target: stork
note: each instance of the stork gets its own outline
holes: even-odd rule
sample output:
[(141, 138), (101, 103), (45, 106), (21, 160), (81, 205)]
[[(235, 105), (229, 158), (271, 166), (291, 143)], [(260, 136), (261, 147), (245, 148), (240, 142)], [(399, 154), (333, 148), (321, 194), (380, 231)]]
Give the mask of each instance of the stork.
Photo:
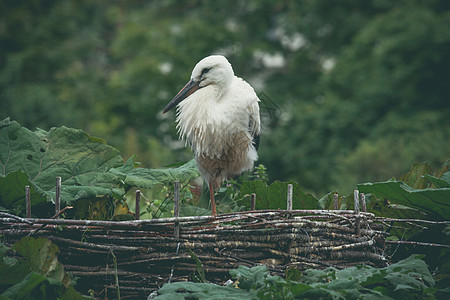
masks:
[(209, 187), (212, 215), (217, 215), (214, 193), (225, 180), (238, 176), (244, 171), (253, 169), (254, 162), (258, 159), (257, 150), (259, 143), (260, 126), (259, 99), (254, 90), (248, 83), (235, 75), (231, 65), (224, 56), (214, 55), (205, 58), (196, 64), (192, 72), (190, 80), (163, 110), (163, 114), (178, 105), (176, 122), (179, 136), (191, 145), (199, 171)]

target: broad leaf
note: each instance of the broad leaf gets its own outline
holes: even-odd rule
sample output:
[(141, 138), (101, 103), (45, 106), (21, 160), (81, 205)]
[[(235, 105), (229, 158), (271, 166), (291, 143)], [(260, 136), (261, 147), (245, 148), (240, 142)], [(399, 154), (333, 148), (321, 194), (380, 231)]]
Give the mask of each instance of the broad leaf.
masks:
[[(40, 238), (24, 237), (10, 248), (0, 243), (0, 299), (66, 299), (70, 300), (81, 299), (88, 299), (77, 292), (73, 289), (69, 275), (64, 270), (63, 265), (57, 260), (58, 247), (49, 240), (44, 238)], [(6, 255), (12, 249), (18, 254), (13, 257)]]
[[(58, 294), (62, 294), (63, 286), (56, 282), (52, 282), (56, 286), (51, 286), (50, 280), (44, 276), (36, 272), (31, 272), (20, 282), (12, 286), (0, 295), (9, 299), (31, 299), (32, 295), (40, 293), (46, 297), (57, 297)], [(56, 291), (52, 290), (56, 289)]]
[[(34, 132), (22, 127), (15, 121), (4, 120), (0, 124), (0, 178), (5, 179), (0, 185), (0, 205), (9, 208), (16, 206), (18, 201), (22, 201), (19, 195), (24, 195), (24, 187), (26, 183), (32, 185), (39, 195), (50, 201), (54, 201), (55, 195), (56, 177), (62, 177), (61, 202), (70, 203), (76, 200), (86, 198), (93, 198), (106, 195), (112, 196), (124, 194), (124, 190), (116, 185), (118, 178), (108, 170), (112, 168), (123, 166), (123, 161), (119, 151), (112, 147), (105, 144), (105, 141), (90, 136), (81, 130), (72, 129), (64, 127), (54, 128), (47, 132), (41, 130)], [(38, 197), (32, 197), (32, 205), (40, 204), (43, 200)], [(19, 181), (5, 189), (3, 188), (15, 178)], [(25, 182), (24, 174), (16, 173), (21, 171), (26, 174), (29, 182)], [(12, 178), (5, 178), (13, 172)]]
[(230, 271), (230, 275), (239, 282), (239, 287), (246, 290), (255, 289), (265, 286), (265, 281), (269, 273), (266, 266), (262, 265), (261, 266), (257, 266), (250, 268), (243, 266), (238, 266), (238, 268)]
[(133, 168), (133, 162), (131, 157), (123, 166), (109, 170), (111, 173), (118, 176), (126, 185), (133, 186), (140, 188), (151, 188), (156, 184), (171, 184), (175, 181), (186, 182), (196, 178), (200, 175), (194, 159), (181, 166), (176, 168), (162, 169)]
[(430, 175), (425, 175), (425, 178), (429, 180), (436, 188), (450, 188), (450, 172), (446, 172), (441, 178), (438, 178), (434, 176)]
[(426, 213), (431, 217), (434, 217), (445, 220), (450, 220), (450, 188), (432, 189), (414, 189), (400, 181), (388, 181), (384, 182), (359, 184), (358, 189), (360, 192), (373, 194), (378, 197), (383, 197), (394, 203), (403, 205), (418, 209)]
[(11, 247), (12, 249), (27, 259), (28, 264), (30, 269), (39, 273), (46, 277), (54, 279), (68, 287), (70, 283), (70, 276), (65, 272), (62, 264), (57, 261), (57, 253), (59, 252), (59, 248), (49, 240), (44, 238), (39, 238), (25, 237)]
[[(84, 207), (90, 218), (101, 219), (111, 219), (114, 208), (110, 204), (114, 206), (123, 199), (126, 191), (131, 187), (144, 188), (151, 188), (156, 184), (171, 185), (174, 181), (187, 182), (199, 176), (198, 168), (193, 160), (176, 168), (162, 169), (154, 169), (136, 168), (132, 157), (124, 165), (120, 152), (116, 149), (106, 144), (104, 140), (90, 136), (81, 130), (72, 129), (64, 127), (54, 128), (47, 132), (40, 129), (34, 132), (20, 126), (17, 122), (6, 119), (0, 122), (0, 209), (23, 215), (25, 210), (25, 186), (30, 185), (31, 189), (32, 211), (33, 215), (49, 215), (52, 210), (48, 205), (55, 201), (56, 185), (56, 177), (62, 177), (61, 198), (62, 204), (76, 204)], [(115, 216), (119, 213), (119, 209), (115, 209)], [(80, 208), (76, 214), (80, 218)], [(92, 211), (94, 207), (98, 208), (96, 212)]]
[(34, 186), (29, 180), (27, 175), (22, 171), (10, 172), (6, 177), (0, 177), (0, 209), (7, 210), (17, 215), (23, 215), (25, 211), (25, 186), (28, 185), (30, 186), (30, 197), (32, 206), (36, 206), (46, 202), (46, 198), (36, 192)]

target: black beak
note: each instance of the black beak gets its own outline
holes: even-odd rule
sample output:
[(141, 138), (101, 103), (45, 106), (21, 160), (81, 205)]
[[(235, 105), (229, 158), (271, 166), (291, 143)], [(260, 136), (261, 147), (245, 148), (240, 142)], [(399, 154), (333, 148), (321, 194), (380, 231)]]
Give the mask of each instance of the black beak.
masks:
[(200, 81), (195, 81), (191, 79), (180, 91), (169, 103), (164, 109), (162, 113), (164, 114), (170, 110), (193, 93), (201, 87), (199, 85)]

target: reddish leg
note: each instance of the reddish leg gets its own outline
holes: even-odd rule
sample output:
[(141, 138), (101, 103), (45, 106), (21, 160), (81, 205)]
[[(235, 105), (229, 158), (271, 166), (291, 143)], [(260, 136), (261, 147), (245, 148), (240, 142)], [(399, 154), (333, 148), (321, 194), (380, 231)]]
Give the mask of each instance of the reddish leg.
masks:
[(214, 194), (214, 189), (212, 184), (211, 182), (208, 184), (210, 193), (211, 207), (211, 211), (213, 216), (216, 216), (217, 214), (215, 201)]

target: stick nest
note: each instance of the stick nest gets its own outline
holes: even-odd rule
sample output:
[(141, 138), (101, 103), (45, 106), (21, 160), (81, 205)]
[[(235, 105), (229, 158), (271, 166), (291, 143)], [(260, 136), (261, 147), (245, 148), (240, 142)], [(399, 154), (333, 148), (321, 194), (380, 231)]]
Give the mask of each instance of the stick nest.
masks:
[(334, 267), (339, 268), (362, 264), (378, 267), (387, 266), (387, 260), (384, 256), (385, 233), (373, 214), (362, 212), (357, 214), (353, 211), (301, 210), (277, 210), (273, 211), (255, 211), (221, 215), (216, 217), (206, 216), (127, 221), (120, 222), (55, 219), (26, 219), (7, 217), (0, 218), (0, 233), (3, 237), (3, 242), (10, 245), (27, 235), (50, 238), (60, 248), (59, 259), (68, 271), (78, 278), (77, 289), (84, 293), (92, 289), (97, 297), (114, 297), (118, 280), (121, 296), (145, 297), (168, 281), (187, 281), (202, 269), (210, 282), (222, 283), (229, 279), (229, 270), (244, 265), (249, 267), (265, 263), (273, 274), (282, 275), (289, 268), (301, 269)]

